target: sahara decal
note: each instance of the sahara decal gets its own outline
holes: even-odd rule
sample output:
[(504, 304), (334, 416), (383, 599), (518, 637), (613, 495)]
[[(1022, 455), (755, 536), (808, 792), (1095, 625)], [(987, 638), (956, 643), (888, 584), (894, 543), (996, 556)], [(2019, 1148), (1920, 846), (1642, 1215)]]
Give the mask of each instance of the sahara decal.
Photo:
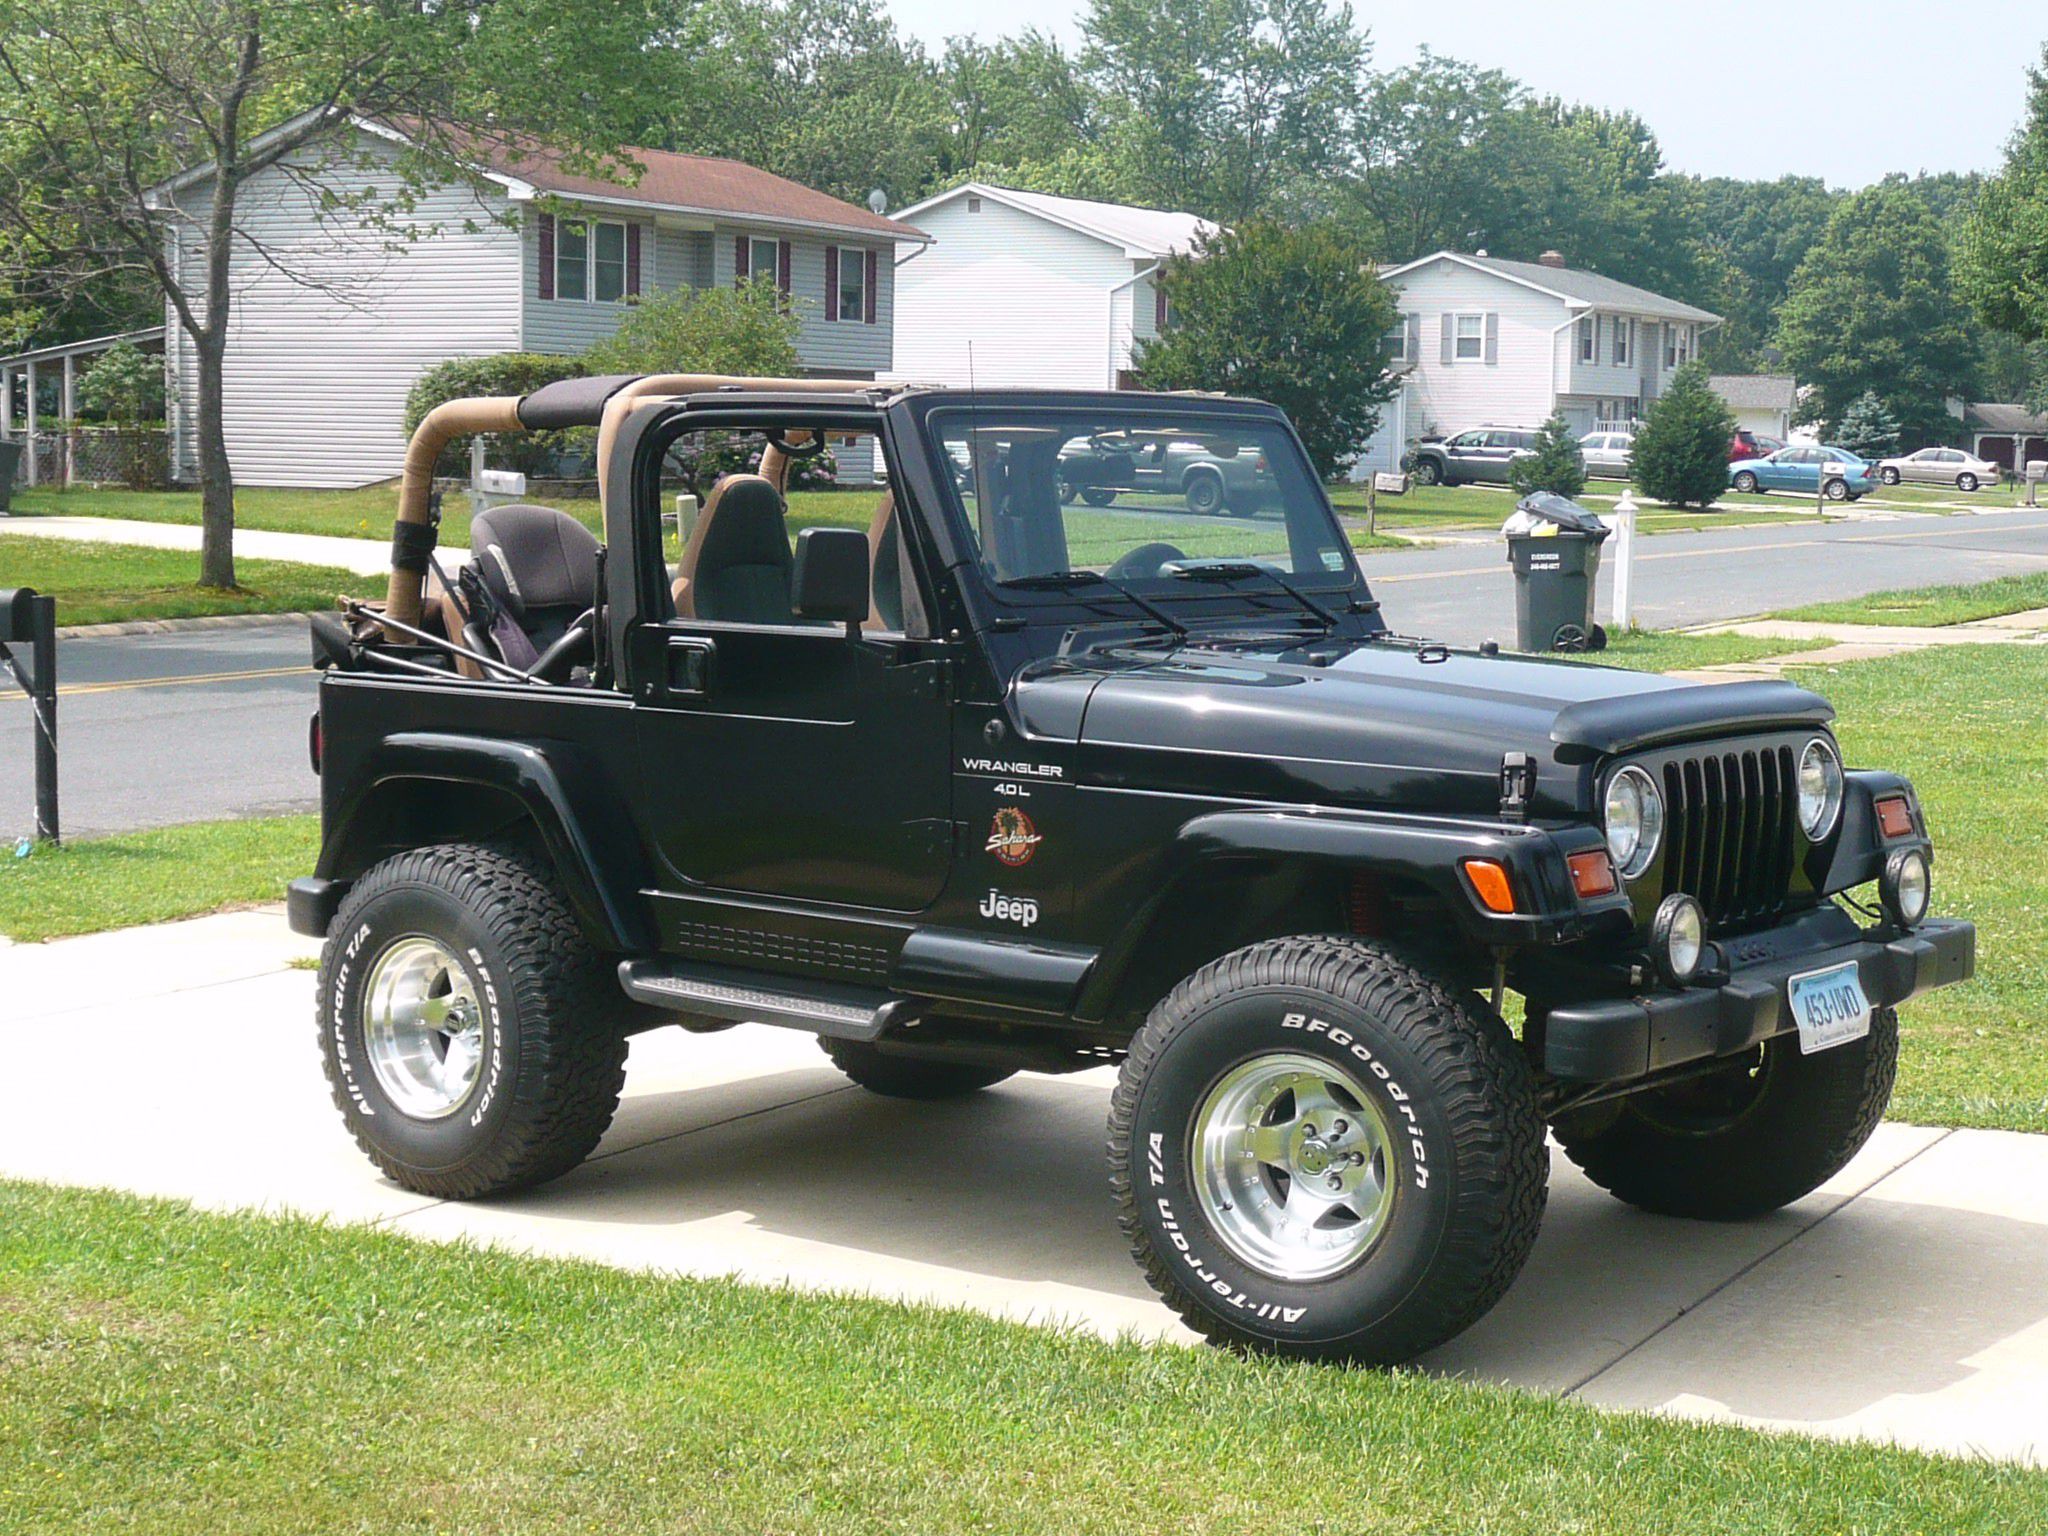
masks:
[(1001, 921), (1012, 921), (1027, 929), (1035, 924), (1039, 916), (1039, 904), (1035, 899), (1011, 897), (990, 889), (978, 908), (982, 916)]
[(1006, 866), (1019, 867), (1029, 863), (1043, 840), (1030, 817), (1019, 807), (1003, 807), (996, 811), (985, 849)]
[(1056, 764), (1037, 764), (985, 758), (962, 758), (961, 771), (970, 775), (1057, 781), (1064, 779), (1064, 767)]

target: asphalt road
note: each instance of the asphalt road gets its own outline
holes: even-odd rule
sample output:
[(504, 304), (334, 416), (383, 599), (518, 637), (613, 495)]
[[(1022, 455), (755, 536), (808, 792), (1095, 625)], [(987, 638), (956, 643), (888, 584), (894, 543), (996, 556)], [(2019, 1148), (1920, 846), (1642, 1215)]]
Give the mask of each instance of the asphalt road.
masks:
[[(306, 725), (316, 689), (302, 620), (259, 627), (60, 641), (60, 729), (64, 831), (71, 836), (210, 818), (315, 808), (318, 788), (306, 760)], [(1635, 582), (1636, 620), (1649, 628), (1752, 616), (1805, 602), (1853, 597), (1879, 589), (1973, 581), (2048, 568), (2048, 509), (1814, 526), (1793, 524), (1645, 537), (1638, 542)], [(1365, 567), (1395, 629), (1461, 644), (1513, 637), (1513, 586), (1500, 543), (1488, 540), (1435, 549), (1369, 555)], [(11, 839), (33, 829), (30, 710), (11, 684), (0, 687), (0, 837)], [(1599, 614), (1608, 614), (1611, 562), (1603, 572)]]

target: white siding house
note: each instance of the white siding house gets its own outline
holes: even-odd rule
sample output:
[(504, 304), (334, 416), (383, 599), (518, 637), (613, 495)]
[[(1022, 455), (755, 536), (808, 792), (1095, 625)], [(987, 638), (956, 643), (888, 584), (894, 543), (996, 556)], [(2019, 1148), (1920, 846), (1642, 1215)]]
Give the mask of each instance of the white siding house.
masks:
[(1717, 315), (1601, 275), (1568, 268), (1554, 252), (1533, 264), (1445, 251), (1380, 272), (1397, 291), (1403, 326), (1393, 339), (1394, 366), (1403, 378), (1398, 396), (1387, 406), (1381, 429), (1358, 467), (1361, 472), (1395, 467), (1408, 443), (1425, 436), (1448, 435), (1485, 425), (1533, 427), (1558, 411), (1582, 434), (1603, 422), (1633, 420), (1662, 393), (1676, 369), (1697, 355), (1700, 335), (1720, 322)]
[(934, 237), (930, 248), (904, 251), (897, 270), (896, 378), (927, 383), (1103, 388), (1126, 383), (1136, 345), (1157, 334), (1163, 305), (1153, 279), (1165, 257), (1186, 251), (1214, 227), (1191, 215), (1059, 197), (970, 182), (903, 210), (899, 217)]
[[(392, 477), (402, 465), (404, 399), (423, 371), (450, 358), (523, 350), (574, 355), (614, 331), (638, 295), (731, 283), (768, 266), (801, 320), (797, 355), (805, 373), (870, 379), (892, 367), (895, 249), (927, 239), (920, 231), (738, 162), (626, 149), (646, 170), (633, 188), (577, 177), (542, 154), (487, 172), (485, 189), (453, 185), (432, 189), (387, 228), (321, 206), (302, 170), (318, 168), (317, 184), (375, 189), (398, 152), (397, 135), (379, 125), (356, 123), (346, 139), (254, 177), (241, 192), (224, 399), (229, 456), (238, 484), (345, 488)], [(166, 360), (174, 478), (195, 478), (196, 364), (172, 314), (168, 316)], [(182, 215), (171, 258), (196, 279), (209, 172), (200, 167), (159, 190)], [(839, 449), (842, 479), (872, 476), (872, 444)]]
[(1714, 375), (1708, 383), (1729, 407), (1738, 429), (1781, 440), (1790, 435), (1792, 415), (1798, 399), (1798, 387), (1795, 378), (1785, 375)]

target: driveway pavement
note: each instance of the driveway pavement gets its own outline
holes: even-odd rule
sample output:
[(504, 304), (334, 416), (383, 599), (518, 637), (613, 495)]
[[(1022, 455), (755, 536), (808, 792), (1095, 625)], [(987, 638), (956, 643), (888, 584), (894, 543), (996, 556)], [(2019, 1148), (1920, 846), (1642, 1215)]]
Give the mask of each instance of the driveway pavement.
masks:
[[(706, 1037), (664, 1030), (633, 1041), (624, 1107), (595, 1160), (551, 1186), (513, 1199), (461, 1206), (414, 1197), (381, 1180), (355, 1150), (326, 1096), (311, 1028), (313, 977), (286, 964), (314, 947), (289, 935), (274, 912), (250, 912), (0, 952), (0, 1176), (123, 1188), (224, 1209), (298, 1209), (432, 1239), (470, 1239), (633, 1267), (883, 1295), (1171, 1341), (1190, 1337), (1143, 1285), (1113, 1224), (1100, 1146), (1111, 1073), (1020, 1078), (963, 1102), (919, 1106), (880, 1100), (847, 1086), (804, 1036), (751, 1027)], [(1842, 1177), (1795, 1207), (1753, 1224), (1714, 1226), (1651, 1217), (1612, 1202), (1557, 1158), (1546, 1227), (1527, 1271), (1494, 1314), (1425, 1363), (1445, 1373), (1571, 1395), (1594, 1404), (1726, 1419), (2048, 1465), (2048, 1137), (1887, 1125)]]

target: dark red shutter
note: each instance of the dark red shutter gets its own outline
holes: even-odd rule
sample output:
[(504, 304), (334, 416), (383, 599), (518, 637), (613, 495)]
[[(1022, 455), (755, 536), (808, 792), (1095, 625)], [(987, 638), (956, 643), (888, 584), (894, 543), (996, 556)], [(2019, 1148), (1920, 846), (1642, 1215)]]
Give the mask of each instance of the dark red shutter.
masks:
[(641, 272), (642, 230), (638, 224), (630, 223), (626, 227), (626, 268), (624, 282), (626, 296), (638, 296), (641, 291)]
[(555, 217), (542, 212), (537, 219), (538, 270), (537, 289), (538, 298), (551, 301), (555, 296)]
[(1155, 279), (1154, 285), (1155, 305), (1155, 330), (1162, 334), (1167, 327), (1168, 303), (1166, 295)]
[(734, 264), (736, 285), (743, 285), (749, 280), (750, 243), (746, 235), (735, 236), (735, 253)]
[(777, 283), (779, 291), (785, 297), (790, 294), (792, 286), (792, 254), (791, 245), (788, 240), (778, 240), (777, 245)]
[(878, 321), (878, 281), (879, 265), (878, 252), (870, 249), (865, 254), (865, 297), (866, 311), (864, 316), (866, 323), (873, 324)]
[(827, 246), (825, 252), (825, 294), (826, 308), (825, 317), (828, 322), (836, 322), (839, 318), (839, 252), (837, 246)]

